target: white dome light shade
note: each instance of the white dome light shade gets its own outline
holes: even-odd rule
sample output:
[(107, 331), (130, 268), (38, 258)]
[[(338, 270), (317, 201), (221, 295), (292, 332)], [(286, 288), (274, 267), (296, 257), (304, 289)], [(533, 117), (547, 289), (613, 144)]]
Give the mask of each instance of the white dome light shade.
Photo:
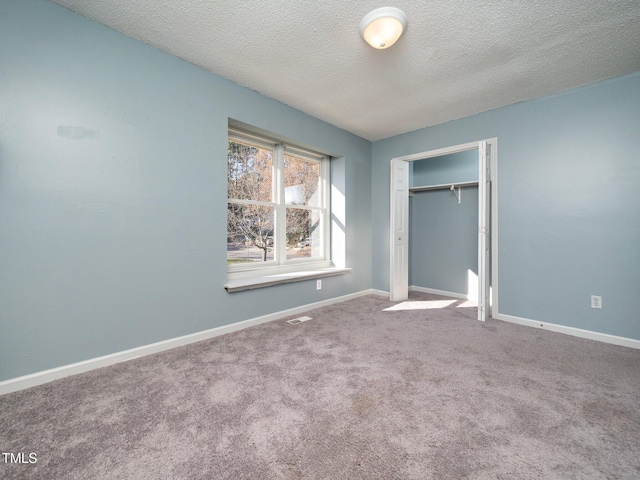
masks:
[(407, 26), (407, 19), (406, 15), (402, 10), (392, 7), (383, 7), (372, 11), (364, 17), (360, 23), (360, 30), (364, 40), (376, 49), (384, 49), (390, 47), (400, 38)]

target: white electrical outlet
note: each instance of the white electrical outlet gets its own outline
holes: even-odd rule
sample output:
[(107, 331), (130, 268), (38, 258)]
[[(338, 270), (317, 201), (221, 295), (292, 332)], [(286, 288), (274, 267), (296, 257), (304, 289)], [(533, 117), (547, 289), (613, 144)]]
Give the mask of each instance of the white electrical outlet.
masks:
[(602, 297), (600, 296), (592, 295), (591, 298), (591, 308), (598, 309), (602, 309)]
[(320, 279), (318, 279), (316, 284), (316, 288), (317, 290), (321, 290), (322, 288), (322, 280)]

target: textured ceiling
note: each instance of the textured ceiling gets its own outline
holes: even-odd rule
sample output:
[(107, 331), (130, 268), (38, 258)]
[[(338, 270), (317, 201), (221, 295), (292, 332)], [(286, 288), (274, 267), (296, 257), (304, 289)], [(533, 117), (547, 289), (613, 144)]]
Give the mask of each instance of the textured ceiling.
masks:
[(284, 0), (54, 0), (69, 9), (325, 121), (372, 141), (551, 93), (640, 70), (640, 0), (498, 0), (476, 1), (464, 0), (396, 1), (392, 4), (408, 14), (408, 30), (395, 46), (385, 50), (374, 50), (360, 38), (358, 26), (363, 16), (386, 2), (363, 0), (288, 1)]

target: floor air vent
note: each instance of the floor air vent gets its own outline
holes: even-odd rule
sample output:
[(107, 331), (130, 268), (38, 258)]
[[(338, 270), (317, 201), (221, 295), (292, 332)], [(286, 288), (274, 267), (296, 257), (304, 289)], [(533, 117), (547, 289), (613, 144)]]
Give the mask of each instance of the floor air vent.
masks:
[(311, 317), (306, 316), (303, 316), (288, 320), (287, 323), (294, 325), (310, 320), (311, 320)]

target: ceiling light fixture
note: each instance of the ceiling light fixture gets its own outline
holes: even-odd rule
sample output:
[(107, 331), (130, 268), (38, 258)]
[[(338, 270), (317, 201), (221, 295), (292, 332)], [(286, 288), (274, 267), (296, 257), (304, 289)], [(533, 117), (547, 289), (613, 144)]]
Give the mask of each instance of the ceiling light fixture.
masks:
[(377, 49), (385, 49), (393, 45), (400, 37), (406, 29), (407, 25), (407, 19), (406, 15), (402, 10), (392, 7), (382, 7), (372, 11), (365, 16), (360, 23), (360, 32), (365, 41), (373, 47)]

